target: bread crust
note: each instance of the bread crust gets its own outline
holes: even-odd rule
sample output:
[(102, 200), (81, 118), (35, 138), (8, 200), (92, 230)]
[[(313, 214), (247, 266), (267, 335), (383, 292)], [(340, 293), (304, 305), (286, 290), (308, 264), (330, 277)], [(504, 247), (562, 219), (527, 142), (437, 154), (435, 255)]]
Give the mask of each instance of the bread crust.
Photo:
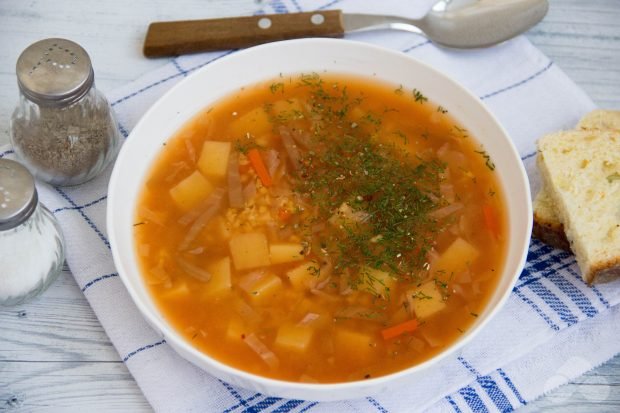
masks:
[(561, 223), (558, 225), (554, 223), (546, 221), (535, 212), (534, 217), (532, 233), (534, 237), (547, 244), (555, 248), (567, 251), (571, 251), (569, 242), (564, 231), (564, 227)]

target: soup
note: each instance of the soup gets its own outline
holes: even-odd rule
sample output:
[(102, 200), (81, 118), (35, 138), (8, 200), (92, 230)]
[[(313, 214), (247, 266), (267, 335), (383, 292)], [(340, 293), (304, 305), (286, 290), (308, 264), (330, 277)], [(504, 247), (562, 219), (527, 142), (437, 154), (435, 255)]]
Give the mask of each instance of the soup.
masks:
[(361, 380), (388, 374), (423, 362), (455, 342), (473, 324), (492, 293), (504, 263), (507, 247), (506, 205), (490, 158), (473, 137), (451, 117), (447, 110), (429, 101), (420, 90), (388, 85), (369, 79), (330, 74), (301, 74), (244, 88), (201, 112), (165, 143), (147, 177), (136, 210), (134, 230), (136, 249), (144, 279), (157, 306), (171, 325), (192, 345), (221, 362), (258, 375), (290, 381), (327, 383)]

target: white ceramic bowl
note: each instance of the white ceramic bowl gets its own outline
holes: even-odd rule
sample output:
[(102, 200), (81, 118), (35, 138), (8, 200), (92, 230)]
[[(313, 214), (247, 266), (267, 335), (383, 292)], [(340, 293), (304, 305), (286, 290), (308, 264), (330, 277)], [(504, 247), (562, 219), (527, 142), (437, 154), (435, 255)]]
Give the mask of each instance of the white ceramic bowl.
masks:
[[(383, 392), (395, 383), (422, 377), (425, 371), (463, 346), (497, 313), (508, 297), (524, 265), (531, 231), (531, 201), (528, 181), (519, 156), (506, 132), (481, 101), (453, 80), (432, 68), (401, 53), (352, 41), (325, 39), (305, 39), (267, 44), (233, 54), (207, 65), (176, 85), (153, 105), (134, 128), (119, 154), (109, 185), (107, 224), (114, 260), (121, 278), (135, 303), (146, 319), (182, 357), (227, 382), (262, 393), (281, 397), (324, 401), (362, 397)], [(473, 326), (453, 345), (426, 362), (393, 374), (368, 380), (335, 384), (314, 384), (287, 382), (260, 377), (225, 365), (197, 350), (178, 334), (162, 316), (150, 296), (138, 268), (132, 233), (135, 206), (145, 175), (165, 142), (187, 121), (207, 106), (244, 86), (275, 78), (281, 73), (292, 74), (324, 71), (372, 77), (411, 89), (418, 88), (431, 100), (443, 106), (481, 142), (496, 164), (496, 171), (503, 186), (509, 207), (509, 250), (504, 271), (492, 298)]]

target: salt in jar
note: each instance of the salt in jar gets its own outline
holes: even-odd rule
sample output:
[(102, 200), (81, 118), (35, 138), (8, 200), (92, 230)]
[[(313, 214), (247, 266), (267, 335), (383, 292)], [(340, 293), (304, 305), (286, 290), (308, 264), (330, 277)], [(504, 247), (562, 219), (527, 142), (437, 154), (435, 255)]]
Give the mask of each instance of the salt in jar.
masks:
[(6, 159), (0, 159), (0, 306), (17, 305), (40, 294), (55, 280), (63, 267), (65, 246), (61, 230), (57, 221), (50, 211), (39, 202), (33, 177), (27, 169), (18, 162)]

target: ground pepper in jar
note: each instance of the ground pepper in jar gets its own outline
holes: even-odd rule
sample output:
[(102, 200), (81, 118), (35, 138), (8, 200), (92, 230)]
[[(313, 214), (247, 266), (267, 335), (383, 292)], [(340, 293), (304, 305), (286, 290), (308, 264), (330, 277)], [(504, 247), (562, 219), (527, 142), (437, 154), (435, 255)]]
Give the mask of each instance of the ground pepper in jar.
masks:
[(17, 63), (17, 75), (20, 92), (20, 101), (11, 119), (11, 140), (17, 154), (34, 175), (43, 180), (56, 185), (75, 185), (88, 181), (102, 171), (116, 155), (120, 141), (117, 125), (107, 100), (94, 86), (94, 74), (89, 57), (85, 50), (75, 43), (65, 39), (46, 39), (29, 46), (20, 56)]

